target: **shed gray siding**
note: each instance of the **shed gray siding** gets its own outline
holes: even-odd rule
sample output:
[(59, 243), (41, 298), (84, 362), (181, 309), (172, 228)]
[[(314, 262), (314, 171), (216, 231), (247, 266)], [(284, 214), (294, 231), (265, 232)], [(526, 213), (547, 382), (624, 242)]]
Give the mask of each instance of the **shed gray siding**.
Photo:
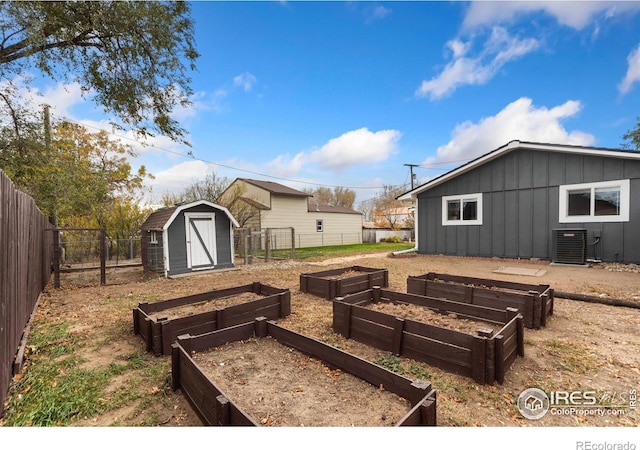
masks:
[(215, 213), (216, 253), (217, 263), (215, 268), (233, 267), (232, 260), (230, 231), (232, 226), (231, 222), (224, 212), (219, 210), (212, 210), (212, 208), (206, 205), (198, 205), (180, 212), (175, 219), (167, 229), (169, 253), (169, 275), (175, 275), (193, 272), (187, 263), (187, 253), (185, 213)]
[[(552, 230), (556, 228), (583, 228), (587, 230), (588, 244), (594, 243), (594, 232), (601, 232), (600, 244), (587, 246), (587, 257), (605, 261), (640, 262), (640, 161), (621, 158), (521, 149), (509, 153), (418, 194), (418, 253), (491, 257), (552, 259)], [(630, 214), (628, 222), (589, 223), (560, 224), (559, 219), (559, 185), (630, 179)], [(483, 225), (442, 226), (442, 196), (479, 193), (483, 193)]]

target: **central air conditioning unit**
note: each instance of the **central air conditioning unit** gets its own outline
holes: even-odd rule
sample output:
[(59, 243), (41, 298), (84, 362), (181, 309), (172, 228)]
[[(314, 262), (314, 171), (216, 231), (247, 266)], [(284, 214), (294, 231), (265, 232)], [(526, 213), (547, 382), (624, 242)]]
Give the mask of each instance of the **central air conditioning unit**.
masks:
[(574, 229), (562, 228), (553, 230), (553, 249), (552, 262), (567, 264), (586, 264), (587, 229)]

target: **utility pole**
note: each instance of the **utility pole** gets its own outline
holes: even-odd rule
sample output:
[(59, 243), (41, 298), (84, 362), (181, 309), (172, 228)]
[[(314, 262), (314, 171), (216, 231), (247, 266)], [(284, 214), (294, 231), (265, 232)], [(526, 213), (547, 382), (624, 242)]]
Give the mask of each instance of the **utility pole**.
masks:
[(412, 191), (414, 188), (414, 184), (415, 176), (413, 172), (413, 168), (416, 167), (420, 166), (416, 164), (404, 164), (404, 166), (408, 166), (410, 168), (411, 180), (411, 187)]

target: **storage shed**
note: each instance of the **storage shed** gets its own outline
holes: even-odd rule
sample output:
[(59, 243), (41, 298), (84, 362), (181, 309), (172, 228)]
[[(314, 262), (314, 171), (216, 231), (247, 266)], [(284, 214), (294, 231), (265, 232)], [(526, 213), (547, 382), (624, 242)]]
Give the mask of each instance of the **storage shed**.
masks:
[(160, 209), (152, 213), (142, 225), (141, 234), (142, 261), (145, 272), (163, 273), (165, 277), (200, 271), (234, 267), (233, 226), (239, 227), (237, 221), (227, 209), (221, 206), (204, 200), (194, 202), (182, 204)]
[(640, 263), (640, 152), (625, 150), (529, 142), (513, 141), (397, 197), (401, 200), (414, 200), (416, 208), (415, 223), (417, 253), (549, 260), (553, 262), (586, 265), (590, 260), (611, 262)]

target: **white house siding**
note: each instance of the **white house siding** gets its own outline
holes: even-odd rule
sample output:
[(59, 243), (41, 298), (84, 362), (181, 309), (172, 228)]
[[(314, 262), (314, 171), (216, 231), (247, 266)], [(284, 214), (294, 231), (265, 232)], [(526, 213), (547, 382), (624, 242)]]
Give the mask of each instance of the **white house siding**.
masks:
[[(296, 247), (302, 247), (322, 246), (331, 245), (342, 245), (362, 243), (362, 227), (363, 219), (361, 214), (350, 214), (340, 213), (318, 212), (311, 211), (307, 213), (308, 221), (311, 225), (311, 231), (306, 231), (310, 228), (305, 227), (303, 232), (296, 229)], [(316, 220), (323, 220), (323, 232), (316, 231)]]
[(244, 192), (242, 195), (244, 197), (249, 198), (262, 204), (268, 207), (272, 206), (271, 205), (271, 193), (259, 187), (246, 182), (242, 180), (238, 180), (234, 183), (238, 183), (241, 185)]
[(261, 224), (262, 228), (277, 228), (294, 227), (296, 231), (300, 230), (306, 232), (311, 231), (315, 231), (315, 222), (312, 223), (307, 217), (307, 198), (301, 197), (271, 195), (271, 209), (262, 211), (261, 214)]

